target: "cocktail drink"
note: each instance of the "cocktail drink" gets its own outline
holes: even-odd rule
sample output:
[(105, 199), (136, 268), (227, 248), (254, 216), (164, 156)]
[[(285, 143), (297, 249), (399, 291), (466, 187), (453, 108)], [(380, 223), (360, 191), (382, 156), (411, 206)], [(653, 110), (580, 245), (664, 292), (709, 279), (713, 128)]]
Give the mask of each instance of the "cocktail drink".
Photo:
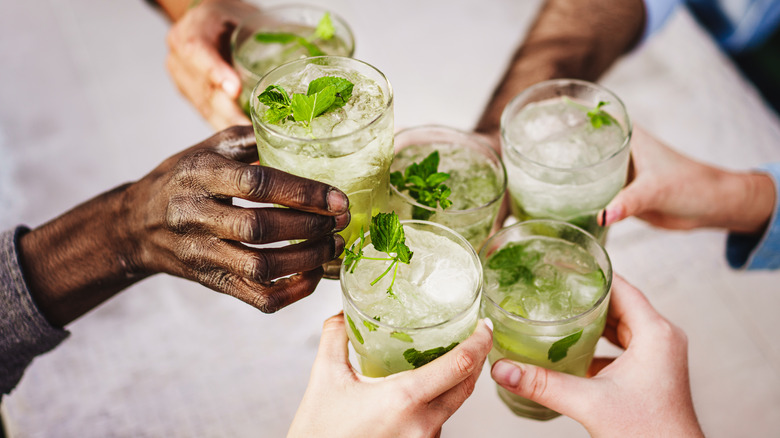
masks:
[[(393, 96), (390, 84), (382, 73), (368, 64), (351, 58), (326, 56), (307, 58), (290, 62), (270, 72), (259, 81), (253, 92), (251, 112), (261, 163), (295, 175), (323, 182), (338, 187), (350, 198), (351, 224), (339, 234), (344, 237), (347, 247), (366, 229), (372, 215), (387, 208), (389, 169), (393, 155)], [(337, 276), (339, 264), (331, 264), (326, 270)], [(330, 101), (330, 107), (322, 107)]]
[[(349, 339), (356, 352), (362, 373), (367, 376), (378, 377), (420, 367), (450, 350), (472, 333), (477, 324), (482, 283), (482, 269), (475, 251), (464, 238), (451, 230), (438, 224), (422, 221), (402, 221), (406, 242), (412, 254), (409, 264), (398, 262), (392, 267), (392, 260), (375, 260), (389, 257), (387, 253), (376, 250), (369, 234), (351, 248), (355, 251), (363, 243), (363, 255), (372, 259), (360, 259), (353, 268), (347, 260), (342, 266), (340, 278)], [(371, 283), (387, 271), (379, 281)]]
[(242, 89), (239, 98), (239, 104), (249, 116), (249, 100), (255, 85), (264, 75), (280, 65), (294, 60), (312, 56), (334, 55), (351, 57), (354, 52), (354, 38), (351, 30), (344, 20), (330, 11), (310, 5), (285, 5), (265, 9), (261, 12), (247, 17), (236, 27), (231, 36), (231, 49), (233, 64), (242, 82)]
[[(395, 135), (396, 154), (391, 167), (391, 187), (390, 208), (403, 219), (426, 220), (442, 224), (461, 234), (477, 249), (488, 236), (495, 220), (506, 188), (506, 171), (502, 162), (491, 146), (477, 135), (442, 126), (431, 125), (404, 129)], [(435, 184), (426, 184), (436, 172), (448, 175), (438, 185), (449, 191), (448, 201), (452, 204), (445, 207), (428, 197), (420, 191), (433, 192)], [(426, 165), (432, 162), (434, 151), (438, 160), (438, 166)], [(423, 182), (411, 180), (410, 175), (419, 176)], [(404, 180), (399, 185), (398, 178)]]
[[(490, 363), (505, 358), (579, 376), (585, 376), (592, 360), (596, 344), (605, 327), (612, 277), (611, 264), (607, 254), (595, 238), (581, 229), (564, 222), (549, 220), (533, 220), (519, 223), (501, 230), (488, 240), (480, 252), (480, 257), (485, 273), (485, 286), (480, 314), (491, 319), (494, 325), (493, 347), (489, 355)], [(517, 415), (540, 420), (555, 418), (558, 413), (497, 386), (499, 395), (508, 407)]]
[(513, 212), (519, 220), (546, 218), (567, 221), (586, 230), (604, 242), (606, 229), (599, 227), (596, 215), (620, 190), (626, 182), (630, 151), (631, 124), (624, 106), (618, 97), (601, 86), (583, 81), (564, 79), (543, 82), (529, 88), (513, 99), (504, 110), (501, 120), (502, 151), (507, 171)]

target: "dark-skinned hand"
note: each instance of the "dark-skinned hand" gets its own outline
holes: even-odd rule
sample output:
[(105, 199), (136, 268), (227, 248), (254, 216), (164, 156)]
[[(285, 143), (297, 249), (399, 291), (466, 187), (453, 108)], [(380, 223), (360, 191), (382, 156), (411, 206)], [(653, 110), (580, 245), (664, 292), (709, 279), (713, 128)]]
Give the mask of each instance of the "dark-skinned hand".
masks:
[[(196, 281), (212, 289), (235, 297), (265, 312), (274, 312), (312, 293), (324, 273), (321, 266), (343, 252), (344, 240), (333, 232), (344, 229), (350, 221), (347, 196), (336, 188), (323, 183), (294, 176), (272, 168), (249, 164), (259, 159), (251, 126), (237, 126), (226, 130), (166, 160), (142, 179), (98, 196), (48, 223), (25, 234), (19, 242), (23, 270), (34, 299), (52, 324), (63, 326), (131, 284), (156, 273), (165, 273)], [(245, 208), (232, 205), (232, 197), (258, 202), (282, 205), (290, 208)], [(260, 244), (294, 239), (304, 242), (277, 248), (252, 248), (241, 243)]]

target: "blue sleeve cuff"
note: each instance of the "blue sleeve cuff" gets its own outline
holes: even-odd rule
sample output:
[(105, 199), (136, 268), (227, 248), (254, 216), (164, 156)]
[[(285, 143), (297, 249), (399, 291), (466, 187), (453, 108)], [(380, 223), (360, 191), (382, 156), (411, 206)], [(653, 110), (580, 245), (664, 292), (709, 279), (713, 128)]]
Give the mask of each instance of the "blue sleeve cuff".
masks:
[(726, 249), (726, 257), (729, 264), (734, 268), (742, 268), (750, 270), (771, 269), (780, 269), (780, 198), (780, 163), (771, 163), (758, 168), (767, 173), (774, 181), (776, 195), (774, 209), (766, 229), (763, 235), (751, 235), (735, 233), (730, 233), (727, 238)]
[(645, 27), (640, 44), (663, 27), (678, 4), (682, 3), (682, 0), (645, 0), (646, 22)]

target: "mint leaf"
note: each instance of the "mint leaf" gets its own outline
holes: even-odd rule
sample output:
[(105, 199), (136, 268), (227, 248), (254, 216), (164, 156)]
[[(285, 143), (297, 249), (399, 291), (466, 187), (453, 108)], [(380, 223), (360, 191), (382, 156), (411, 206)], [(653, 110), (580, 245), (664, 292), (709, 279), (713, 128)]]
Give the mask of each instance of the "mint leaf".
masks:
[(368, 328), (369, 332), (372, 332), (378, 329), (378, 325), (375, 324), (368, 321), (369, 320), (364, 320), (363, 322), (364, 326), (365, 326)]
[(324, 56), (325, 54), (319, 47), (302, 37), (300, 37), (295, 41), (307, 50), (310, 56), (314, 57), (315, 56)]
[(364, 344), (364, 340), (361, 334), (358, 330), (355, 324), (348, 314), (346, 316), (347, 320), (350, 327), (356, 339), (360, 344)]
[[(405, 169), (404, 173), (394, 172), (390, 175), (391, 184), (401, 192), (405, 191), (418, 203), (434, 209), (438, 206), (445, 209), (451, 206), (453, 202), (448, 199), (451, 194), (451, 189), (442, 183), (450, 178), (449, 173), (438, 172), (440, 157), (438, 151), (434, 151), (419, 163), (412, 163)], [(412, 210), (412, 218), (426, 221), (435, 212), (415, 206)]]
[(569, 349), (572, 346), (579, 340), (583, 333), (583, 329), (573, 334), (565, 337), (553, 343), (548, 351), (548, 360), (554, 363), (566, 357)]
[(396, 252), (399, 245), (402, 245), (405, 240), (405, 234), (399, 218), (395, 213), (379, 213), (373, 217), (369, 229), (372, 243), (377, 251), (385, 252), (389, 254)]
[(269, 44), (275, 43), (280, 44), (296, 44), (301, 47), (302, 47), (308, 51), (309, 56), (322, 56), (326, 54), (314, 44), (303, 37), (292, 33), (276, 32), (269, 32), (267, 33), (258, 33), (254, 35), (255, 40), (262, 43)]
[(330, 108), (335, 100), (335, 90), (329, 86), (314, 94), (305, 96), (301, 94), (293, 94), (291, 104), (293, 117), (297, 121), (303, 122), (308, 127), (312, 119), (320, 115)]
[(276, 85), (270, 85), (258, 97), (259, 101), (269, 107), (264, 116), (269, 123), (277, 123), (291, 115), (292, 111), (290, 99), (286, 91), (282, 88)]
[(258, 33), (253, 36), (257, 42), (266, 43), (274, 43), (285, 44), (297, 41), (301, 37), (295, 34), (289, 33)]
[(323, 16), (320, 20), (315, 31), (315, 37), (324, 40), (328, 40), (334, 37), (335, 31), (329, 12), (325, 12)]
[(528, 251), (523, 243), (511, 243), (493, 254), (489, 257), (487, 265), (488, 269), (499, 271), (499, 286), (503, 287), (511, 285), (521, 281), (525, 284), (530, 285), (534, 277), (528, 266), (537, 262), (541, 257), (540, 253), (533, 251)]
[(418, 368), (434, 360), (450, 351), (458, 345), (458, 342), (454, 342), (446, 347), (438, 347), (423, 351), (422, 352), (412, 348), (407, 350), (403, 353), (405, 360), (415, 368)]
[(291, 102), (289, 97), (286, 91), (282, 87), (275, 85), (269, 85), (258, 97), (260, 102), (270, 107), (279, 106), (289, 106)]
[(601, 107), (608, 104), (609, 102), (600, 101), (596, 106), (596, 107), (588, 111), (587, 115), (593, 128), (597, 129), (603, 126), (608, 126), (613, 124), (613, 123), (617, 124), (617, 122), (610, 114), (605, 111), (601, 109)]
[(334, 103), (334, 107), (342, 107), (351, 97), (354, 86), (354, 84), (348, 80), (343, 78), (330, 76), (326, 76), (313, 80), (309, 85), (307, 91), (307, 95), (311, 95), (320, 91), (328, 86), (332, 86), (335, 89), (336, 99)]
[(414, 342), (411, 336), (407, 334), (402, 332), (395, 331), (390, 334), (390, 336), (396, 339), (400, 340), (404, 342), (412, 343)]

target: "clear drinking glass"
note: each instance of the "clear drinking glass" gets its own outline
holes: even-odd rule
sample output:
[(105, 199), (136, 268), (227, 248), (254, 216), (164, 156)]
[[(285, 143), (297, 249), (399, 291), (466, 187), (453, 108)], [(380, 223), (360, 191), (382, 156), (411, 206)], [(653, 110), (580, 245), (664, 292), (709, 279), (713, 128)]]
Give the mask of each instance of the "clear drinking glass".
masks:
[[(585, 376), (592, 360), (596, 345), (605, 325), (612, 281), (611, 263), (606, 252), (593, 236), (579, 228), (565, 222), (550, 220), (530, 220), (502, 229), (487, 241), (479, 254), (486, 275), (480, 314), (493, 320), (493, 347), (489, 355), (491, 365), (497, 360), (505, 358), (579, 376)], [(497, 385), (499, 396), (516, 415), (541, 420), (556, 418), (559, 414), (541, 405), (516, 395)]]
[[(370, 282), (386, 269), (389, 263), (372, 260), (360, 260), (353, 272), (347, 272), (346, 265), (342, 265), (340, 277), (348, 336), (357, 356), (362, 374), (372, 377), (379, 377), (419, 367), (450, 350), (472, 333), (477, 324), (483, 280), (481, 264), (472, 246), (459, 234), (441, 225), (424, 221), (402, 221), (408, 246), (414, 253), (409, 265), (400, 264), (394, 281), (392, 297), (386, 290), (391, 280), (392, 272), (375, 285)], [(372, 242), (366, 233), (366, 246)], [(370, 248), (365, 255), (375, 255)]]
[[(271, 71), (259, 81), (252, 94), (251, 113), (261, 164), (279, 169), (295, 175), (323, 182), (337, 187), (348, 195), (350, 203), (351, 221), (348, 227), (339, 233), (344, 237), (347, 248), (368, 226), (371, 216), (387, 208), (389, 170), (393, 155), (393, 93), (389, 82), (379, 70), (361, 61), (346, 57), (327, 56), (307, 58), (290, 62)], [(263, 119), (267, 107), (256, 98), (270, 85), (280, 85), (289, 93), (306, 93), (310, 81), (324, 76), (334, 76), (347, 79), (355, 84), (351, 98), (343, 107), (314, 118), (309, 130), (295, 123), (272, 124)], [(338, 276), (340, 259), (326, 265), (326, 274), (332, 277)]]
[(440, 159), (438, 172), (450, 173), (450, 178), (443, 182), (452, 192), (449, 198), (453, 204), (446, 209), (424, 205), (418, 202), (406, 191), (401, 191), (391, 184), (390, 208), (402, 219), (412, 219), (427, 220), (448, 226), (463, 236), (477, 249), (487, 238), (495, 220), (506, 188), (506, 171), (500, 158), (490, 145), (478, 135), (443, 126), (430, 125), (404, 129), (395, 135), (395, 156), (390, 172), (402, 172), (412, 163), (418, 163), (435, 151), (439, 152)]
[[(606, 229), (598, 225), (596, 216), (622, 188), (626, 181), (630, 152), (629, 146), (632, 129), (630, 120), (622, 101), (612, 92), (596, 84), (572, 79), (561, 79), (539, 83), (522, 92), (507, 105), (501, 116), (501, 134), (504, 163), (507, 169), (513, 213), (519, 220), (548, 218), (566, 221), (581, 227), (595, 236), (604, 244)], [(600, 102), (606, 103), (598, 109), (606, 115), (591, 123), (589, 114)], [(598, 120), (608, 120), (598, 127)]]
[[(266, 73), (287, 62), (307, 57), (313, 56), (309, 49), (297, 42), (276, 43), (256, 41), (255, 35), (262, 33), (283, 33), (296, 35), (315, 45), (324, 55), (353, 56), (355, 44), (351, 29), (343, 19), (332, 12), (322, 8), (310, 5), (284, 5), (264, 9), (243, 19), (231, 35), (231, 50), (233, 65), (241, 78), (242, 89), (239, 99), (239, 104), (249, 116), (249, 99), (255, 85)], [(329, 39), (316, 38), (315, 31), (318, 24), (326, 13), (330, 13), (330, 17), (335, 34)]]

